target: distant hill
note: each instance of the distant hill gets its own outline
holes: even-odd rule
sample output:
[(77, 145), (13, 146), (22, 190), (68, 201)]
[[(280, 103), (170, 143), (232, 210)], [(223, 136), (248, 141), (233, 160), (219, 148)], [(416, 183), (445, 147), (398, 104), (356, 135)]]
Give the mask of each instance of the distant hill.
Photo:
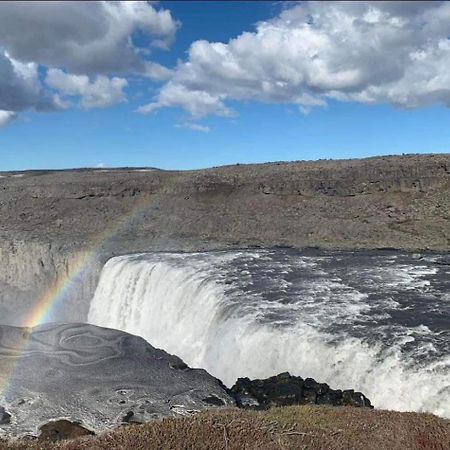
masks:
[(138, 202), (143, 212), (132, 224), (124, 224), (126, 240), (136, 241), (135, 250), (164, 246), (187, 248), (199, 246), (258, 245), (316, 246), (334, 248), (366, 248), (389, 247), (411, 249), (450, 249), (450, 155), (396, 156), (356, 160), (280, 163), (229, 166), (195, 171), (160, 171), (152, 168), (130, 169), (87, 169), (56, 171), (3, 172), (0, 179), (0, 236), (4, 242), (29, 237), (42, 241), (55, 241), (64, 246), (69, 242), (82, 245), (94, 239), (115, 221), (128, 214)]

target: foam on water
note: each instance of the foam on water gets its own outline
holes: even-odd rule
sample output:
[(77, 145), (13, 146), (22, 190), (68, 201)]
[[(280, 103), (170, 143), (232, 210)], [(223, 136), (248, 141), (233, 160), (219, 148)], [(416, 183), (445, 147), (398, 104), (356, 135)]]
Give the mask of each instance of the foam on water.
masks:
[[(448, 274), (425, 262), (381, 255), (303, 255), (299, 253), (278, 250), (274, 251), (241, 251), (180, 254), (172, 253), (147, 254), (116, 257), (106, 263), (89, 312), (89, 322), (126, 331), (142, 336), (154, 345), (183, 358), (190, 365), (204, 368), (230, 386), (239, 376), (264, 377), (284, 371), (329, 383), (333, 388), (355, 388), (365, 393), (376, 407), (400, 410), (428, 411), (450, 418), (449, 302), (446, 291)], [(429, 310), (439, 311), (431, 316)]]

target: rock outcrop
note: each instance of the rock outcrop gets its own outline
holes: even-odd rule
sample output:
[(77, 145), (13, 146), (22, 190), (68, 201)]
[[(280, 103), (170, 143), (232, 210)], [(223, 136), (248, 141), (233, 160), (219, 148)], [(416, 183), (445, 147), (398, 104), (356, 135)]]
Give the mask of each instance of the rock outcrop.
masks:
[(235, 405), (233, 398), (229, 396), (221, 382), (201, 369), (191, 369), (178, 358), (153, 347), (141, 338), (119, 331), (83, 324), (54, 324), (30, 329), (0, 326), (0, 422), (0, 438), (11, 437), (37, 436), (42, 433), (52, 439), (75, 433), (97, 432), (126, 423), (141, 422), (168, 416), (188, 415), (205, 409)]
[(6, 411), (4, 407), (0, 407), (0, 425), (5, 425), (10, 423), (11, 415)]
[(275, 406), (284, 406), (308, 404), (319, 404), (337, 406), (372, 407), (370, 400), (364, 394), (350, 390), (336, 390), (332, 389), (325, 383), (318, 383), (314, 379), (310, 378), (303, 379), (297, 376), (292, 376), (287, 372), (262, 380), (251, 380), (248, 378), (239, 378), (229, 392), (235, 397), (238, 406), (244, 408), (265, 409)]

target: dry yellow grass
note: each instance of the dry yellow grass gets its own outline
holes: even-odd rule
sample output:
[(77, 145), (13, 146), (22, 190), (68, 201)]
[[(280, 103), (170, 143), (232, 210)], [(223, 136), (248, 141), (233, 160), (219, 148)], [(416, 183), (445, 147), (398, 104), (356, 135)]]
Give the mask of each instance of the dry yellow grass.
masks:
[(364, 408), (312, 406), (294, 406), (292, 407), (275, 408), (262, 412), (233, 409), (212, 411), (189, 418), (171, 418), (136, 426), (130, 426), (96, 436), (80, 438), (75, 440), (57, 443), (44, 442), (5, 444), (3, 448), (10, 450), (88, 450), (116, 450), (120, 449), (147, 450), (159, 450), (163, 449), (178, 450), (194, 449), (198, 450), (215, 449), (238, 450), (244, 449), (265, 450), (273, 449), (324, 450), (450, 450), (450, 421), (426, 414), (392, 412), (388, 411), (370, 410)]

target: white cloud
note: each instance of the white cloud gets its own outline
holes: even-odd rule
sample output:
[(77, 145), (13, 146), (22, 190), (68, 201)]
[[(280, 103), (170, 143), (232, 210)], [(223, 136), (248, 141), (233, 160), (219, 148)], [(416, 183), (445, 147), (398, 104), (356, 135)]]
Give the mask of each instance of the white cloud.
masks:
[(210, 130), (211, 129), (207, 126), (202, 125), (200, 124), (189, 122), (183, 122), (185, 123), (174, 125), (178, 128), (184, 128), (199, 132), (208, 133)]
[(0, 128), (1, 128), (7, 125), (12, 121), (16, 119), (17, 115), (15, 112), (11, 111), (0, 110)]
[[(148, 62), (145, 57), (151, 44), (168, 47), (174, 39), (178, 24), (167, 10), (157, 9), (149, 3), (128, 1), (116, 2), (101, 1), (97, 2), (74, 1), (62, 2), (32, 2), (0, 2), (0, 44), (12, 57), (25, 62), (37, 62), (45, 66), (62, 68), (69, 72), (79, 74), (142, 73), (152, 75), (147, 66)], [(134, 32), (141, 32), (141, 38), (146, 41), (146, 49), (139, 49), (133, 41)]]
[(254, 32), (246, 32), (226, 43), (197, 41), (191, 45), (186, 62), (178, 64), (171, 78), (161, 89), (155, 100), (139, 108), (140, 113), (149, 113), (165, 107), (181, 107), (196, 119), (212, 114), (227, 116), (233, 114), (226, 102), (230, 100), (288, 104), (295, 104), (305, 113), (312, 107), (325, 105), (329, 99), (367, 103), (387, 102), (400, 107), (415, 107), (435, 103), (450, 105), (450, 2), (304, 2), (286, 9), (273, 19), (259, 23)]
[[(62, 110), (78, 104), (85, 108), (106, 107), (126, 100), (127, 77), (135, 75), (165, 82), (153, 101), (140, 107), (137, 111), (144, 114), (163, 108), (182, 108), (195, 120), (212, 114), (224, 117), (235, 116), (230, 102), (249, 101), (296, 105), (304, 114), (316, 107), (325, 106), (330, 99), (366, 103), (386, 103), (409, 108), (438, 103), (450, 106), (450, 2), (312, 2), (290, 3), (277, 17), (259, 23), (254, 31), (243, 33), (225, 43), (200, 40), (192, 43), (186, 60), (169, 69), (150, 59), (153, 47), (168, 48), (174, 38), (179, 25), (167, 10), (147, 2), (76, 2), (0, 2), (0, 111), (16, 113), (27, 110), (43, 111)], [(47, 75), (43, 84), (42, 74), (46, 69)], [(139, 46), (134, 37), (139, 34)]]
[(224, 105), (220, 95), (212, 94), (203, 90), (191, 90), (180, 84), (168, 82), (164, 87), (159, 94), (157, 102), (151, 103), (138, 108), (137, 112), (144, 114), (150, 113), (162, 107), (180, 107), (190, 112), (193, 118), (199, 118), (210, 114), (214, 114), (225, 117), (230, 117), (234, 115), (233, 111)]
[[(125, 100), (124, 89), (127, 85), (126, 76), (139, 76), (161, 81), (170, 79), (173, 72), (150, 59), (152, 47), (167, 48), (174, 39), (179, 24), (172, 18), (170, 12), (146, 2), (110, 2), (106, 1), (90, 2), (81, 1), (63, 2), (0, 2), (0, 110), (16, 113), (27, 110), (42, 111), (64, 110), (78, 103), (85, 108), (106, 107)], [(47, 85), (41, 82), (42, 72), (47, 69)], [(143, 48), (139, 48), (134, 39), (137, 33)], [(7, 122), (3, 114), (2, 124)]]
[(142, 74), (156, 81), (161, 81), (170, 79), (173, 75), (173, 71), (157, 63), (146, 61), (142, 70)]
[(0, 110), (17, 112), (32, 108), (43, 111), (58, 109), (58, 106), (52, 97), (41, 88), (38, 76), (38, 68), (36, 63), (22, 63), (14, 59), (7, 54), (0, 51)]
[(59, 69), (50, 69), (47, 74), (46, 79), (46, 83), (51, 87), (59, 92), (63, 96), (80, 96), (80, 102), (81, 106), (88, 109), (91, 108), (107, 107), (125, 101), (125, 95), (123, 90), (128, 84), (126, 79), (117, 77), (109, 78), (105, 76), (101, 75), (96, 76), (92, 82), (87, 75), (80, 75), (68, 74)]

